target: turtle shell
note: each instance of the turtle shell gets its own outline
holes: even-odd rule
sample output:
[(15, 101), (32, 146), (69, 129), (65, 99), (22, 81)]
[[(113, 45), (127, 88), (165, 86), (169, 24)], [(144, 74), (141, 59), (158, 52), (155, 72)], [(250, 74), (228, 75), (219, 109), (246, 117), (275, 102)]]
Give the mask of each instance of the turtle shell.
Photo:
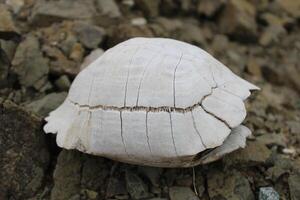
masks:
[[(243, 101), (250, 95), (250, 90), (255, 90), (259, 88), (242, 79), (233, 73), (225, 66), (205, 51), (197, 47), (177, 40), (162, 38), (134, 38), (119, 44), (108, 50), (85, 69), (79, 73), (72, 84), (68, 96), (62, 105), (50, 114), (46, 119), (47, 123), (44, 128), (45, 132), (57, 133), (57, 144), (61, 147), (68, 149), (77, 149), (84, 152), (109, 158), (120, 161), (129, 163), (163, 167), (187, 167), (215, 160), (224, 154), (244, 145), (246, 138), (250, 133), (246, 127), (240, 126), (246, 115), (246, 109)], [(225, 148), (227, 144), (231, 148)]]

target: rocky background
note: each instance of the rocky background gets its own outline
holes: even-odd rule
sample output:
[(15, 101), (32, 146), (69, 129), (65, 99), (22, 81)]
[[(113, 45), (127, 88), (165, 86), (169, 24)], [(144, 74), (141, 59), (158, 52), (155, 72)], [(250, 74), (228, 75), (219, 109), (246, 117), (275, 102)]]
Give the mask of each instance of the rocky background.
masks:
[[(300, 200), (300, 30), (300, 0), (114, 0), (0, 0), (0, 199), (19, 200), (27, 199), (76, 200), (124, 199), (179, 200), (278, 200)], [(254, 135), (249, 139), (247, 148), (235, 152), (212, 164), (195, 167), (195, 177), (193, 185), (193, 169), (166, 169), (135, 166), (114, 162), (104, 158), (91, 156), (75, 151), (68, 151), (58, 148), (55, 143), (55, 136), (44, 134), (42, 128), (44, 122), (43, 118), (63, 101), (74, 77), (96, 57), (100, 55), (107, 49), (122, 41), (135, 36), (166, 37), (179, 39), (201, 47), (223, 62), (236, 73), (261, 87), (248, 102), (247, 106), (249, 111), (246, 123), (253, 131)]]

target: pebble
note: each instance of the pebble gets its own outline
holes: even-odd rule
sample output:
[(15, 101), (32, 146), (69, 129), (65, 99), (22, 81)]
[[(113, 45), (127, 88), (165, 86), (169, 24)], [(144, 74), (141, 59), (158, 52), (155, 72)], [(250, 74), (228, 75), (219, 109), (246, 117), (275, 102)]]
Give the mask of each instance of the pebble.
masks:
[(279, 200), (280, 198), (279, 194), (273, 189), (275, 188), (269, 187), (263, 187), (259, 189), (259, 200)]

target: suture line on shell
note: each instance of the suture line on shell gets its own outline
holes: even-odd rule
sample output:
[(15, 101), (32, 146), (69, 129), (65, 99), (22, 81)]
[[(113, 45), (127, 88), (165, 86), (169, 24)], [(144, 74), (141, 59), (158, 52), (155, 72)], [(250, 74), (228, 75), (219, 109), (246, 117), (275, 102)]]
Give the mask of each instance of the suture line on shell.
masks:
[(129, 106), (118, 107), (116, 106), (110, 106), (98, 105), (94, 106), (86, 105), (80, 105), (80, 104), (69, 99), (68, 99), (70, 103), (83, 110), (86, 109), (91, 110), (89, 111), (96, 110), (104, 110), (119, 111), (119, 112), (123, 111), (127, 111), (134, 112), (132, 111), (153, 112), (169, 112), (185, 113), (190, 112), (197, 108), (197, 107), (201, 107), (206, 113), (212, 116), (222, 122), (230, 129), (234, 128), (232, 127), (224, 120), (212, 113), (208, 111), (202, 106), (202, 101), (203, 103), (204, 99), (212, 95), (214, 89), (217, 89), (217, 87), (212, 87), (211, 92), (203, 97), (199, 102), (191, 106), (184, 108), (174, 107), (164, 106), (156, 107), (136, 106), (131, 107)]

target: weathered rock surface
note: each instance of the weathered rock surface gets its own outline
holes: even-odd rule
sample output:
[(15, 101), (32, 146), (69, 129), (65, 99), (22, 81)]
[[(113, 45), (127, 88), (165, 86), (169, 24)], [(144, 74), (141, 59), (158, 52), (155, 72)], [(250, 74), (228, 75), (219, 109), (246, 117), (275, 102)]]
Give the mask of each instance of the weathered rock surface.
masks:
[[(26, 87), (33, 87), (36, 89), (40, 89), (45, 83), (43, 80), (47, 75), (49, 71), (48, 60), (44, 58), (40, 48), (40, 44), (37, 38), (32, 35), (28, 35), (25, 40), (21, 42), (17, 48), (14, 58), (12, 62), (14, 72), (18, 75), (18, 77), (20, 84)], [(43, 83), (39, 83), (42, 81)]]
[(255, 199), (253, 194), (249, 183), (246, 177), (244, 177), (240, 172), (233, 170), (231, 171), (224, 172), (218, 171), (211, 171), (208, 175), (207, 179), (208, 183), (208, 193), (210, 198), (213, 199), (236, 200), (241, 200), (239, 199), (248, 200), (253, 200)]
[(174, 186), (174, 187), (169, 188), (169, 194), (170, 200), (199, 200), (199, 199), (196, 195), (190, 188), (186, 187), (178, 187)]
[(8, 7), (3, 4), (0, 4), (0, 39), (11, 39), (18, 36), (18, 31), (16, 27), (12, 16), (10, 12), (9, 11)]
[(25, 111), (16, 105), (8, 101), (4, 101), (0, 106), (0, 119), (1, 123), (0, 130), (0, 199), (25, 199), (30, 197), (34, 197), (36, 193), (40, 190), (43, 185), (45, 174), (49, 161), (49, 154), (44, 135), (41, 129), (42, 125), (41, 120)]
[(289, 188), (290, 192), (291, 200), (295, 200), (300, 199), (300, 175), (299, 173), (295, 173), (295, 174), (290, 175), (288, 179)]
[(45, 26), (50, 24), (54, 22), (59, 22), (64, 19), (70, 19), (91, 20), (95, 13), (95, 8), (92, 1), (76, 0), (77, 1), (70, 0), (48, 1), (42, 0), (38, 0), (34, 5), (32, 12), (31, 19), (30, 17), (31, 23), (32, 23), (39, 26)]
[(37, 114), (42, 117), (46, 117), (49, 113), (50, 112), (55, 109), (61, 104), (62, 104), (66, 97), (67, 97), (67, 93), (66, 92), (62, 92), (60, 93), (51, 93), (41, 98), (26, 105), (26, 108)]
[(259, 200), (279, 200), (279, 194), (271, 187), (262, 187), (261, 189), (260, 187), (259, 194)]

